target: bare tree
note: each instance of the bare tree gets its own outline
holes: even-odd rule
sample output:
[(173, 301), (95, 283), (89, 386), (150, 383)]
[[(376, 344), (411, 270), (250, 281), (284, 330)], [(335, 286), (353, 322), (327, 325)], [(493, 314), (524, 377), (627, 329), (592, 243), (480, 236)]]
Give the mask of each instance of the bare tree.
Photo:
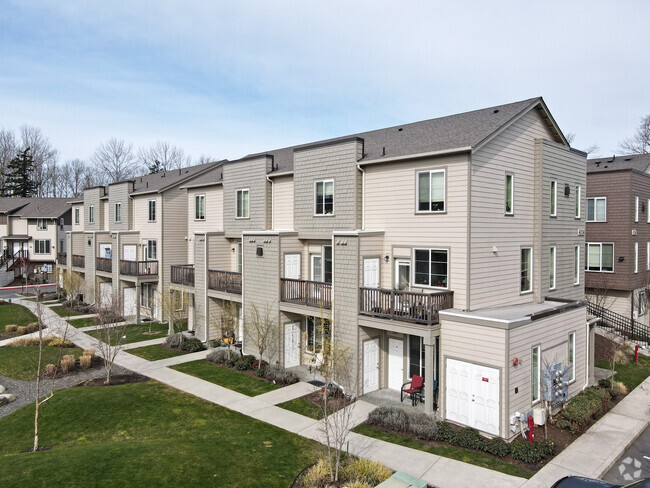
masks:
[(23, 148), (30, 148), (35, 168), (35, 179), (38, 185), (37, 197), (51, 196), (55, 190), (52, 186), (54, 182), (47, 178), (48, 173), (52, 167), (56, 167), (57, 151), (52, 145), (49, 139), (43, 135), (41, 129), (27, 125), (23, 125), (19, 128), (20, 140), (20, 146)]
[[(178, 332), (182, 332), (184, 323), (188, 320), (189, 300), (189, 294), (176, 290), (168, 290), (168, 292), (159, 292), (154, 299), (157, 300), (158, 307), (162, 315), (163, 320), (167, 320), (169, 324), (168, 335)], [(149, 333), (152, 332), (150, 323), (149, 328)], [(181, 334), (181, 343), (183, 338)]]
[[(600, 151), (600, 147), (596, 144), (591, 144), (591, 145), (584, 149), (584, 150), (587, 154), (596, 153)], [(573, 132), (569, 132), (565, 134), (565, 138), (569, 144), (570, 146), (576, 138), (576, 134)]]
[(202, 154), (195, 160), (194, 164), (199, 165), (216, 161), (218, 160), (210, 155), (206, 155)]
[(631, 137), (626, 138), (619, 142), (619, 150), (624, 153), (629, 154), (643, 154), (650, 153), (650, 113), (644, 117), (641, 118), (641, 122), (634, 135)]
[[(68, 299), (73, 299), (77, 297), (82, 292), (85, 285), (84, 279), (77, 272), (71, 271), (73, 272), (64, 272), (60, 279), (61, 287), (65, 293)], [(71, 255), (68, 259), (72, 259)]]
[(120, 139), (112, 138), (107, 141), (99, 145), (91, 157), (91, 162), (95, 165), (95, 169), (101, 171), (108, 182), (117, 182), (135, 176), (140, 168), (139, 164), (133, 153), (133, 145)]
[(244, 326), (244, 335), (245, 341), (250, 341), (259, 354), (260, 365), (266, 352), (270, 358), (276, 354), (278, 349), (279, 331), (277, 320), (272, 317), (270, 306), (265, 306), (262, 312), (256, 305), (252, 304), (250, 309), (251, 315), (249, 320), (245, 321)]
[(187, 166), (191, 163), (191, 159), (185, 155), (183, 149), (172, 145), (165, 141), (158, 141), (148, 148), (141, 148), (138, 153), (138, 157), (141, 165), (149, 169), (150, 174), (177, 169)]
[(110, 306), (98, 310), (97, 319), (98, 326), (97, 330), (98, 334), (95, 341), (96, 346), (103, 358), (106, 375), (106, 384), (110, 384), (110, 376), (116, 357), (123, 348), (125, 342), (128, 326), (121, 315), (122, 305), (120, 300), (113, 299)]

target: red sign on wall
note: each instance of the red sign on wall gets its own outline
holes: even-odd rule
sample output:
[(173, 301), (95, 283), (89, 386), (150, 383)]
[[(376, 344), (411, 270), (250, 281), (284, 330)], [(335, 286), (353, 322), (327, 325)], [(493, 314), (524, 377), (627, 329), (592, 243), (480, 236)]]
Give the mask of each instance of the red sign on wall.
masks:
[(482, 381), (485, 382), (489, 382), (489, 378), (483, 377), (482, 376)]

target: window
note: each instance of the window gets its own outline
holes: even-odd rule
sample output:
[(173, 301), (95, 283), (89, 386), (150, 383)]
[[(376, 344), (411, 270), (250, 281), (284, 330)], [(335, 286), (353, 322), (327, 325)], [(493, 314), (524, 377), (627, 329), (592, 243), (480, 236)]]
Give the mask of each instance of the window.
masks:
[(575, 218), (578, 219), (581, 217), (581, 187), (580, 185), (576, 185), (575, 190)]
[(147, 243), (145, 249), (145, 260), (156, 260), (157, 258), (157, 241), (155, 240), (147, 240)]
[(541, 360), (540, 356), (541, 352), (541, 346), (538, 345), (532, 348), (531, 375), (531, 380), (532, 402), (535, 403), (540, 400), (540, 387), (541, 365)]
[(613, 244), (593, 243), (586, 243), (586, 262), (585, 269), (589, 271), (596, 271), (613, 272)]
[(646, 208), (648, 209), (647, 218), (647, 223), (650, 223), (650, 199), (647, 200)]
[(334, 184), (333, 180), (326, 180), (324, 181), (319, 181), (315, 182), (315, 187), (314, 192), (315, 196), (314, 215), (334, 215)]
[(424, 377), (425, 373), (425, 350), (423, 338), (418, 336), (409, 335), (409, 362), (408, 377), (412, 378), (414, 374)]
[(638, 273), (639, 249), (639, 247), (638, 242), (635, 242), (634, 245), (634, 273)]
[(553, 216), (557, 216), (557, 181), (555, 180), (551, 180), (550, 199), (550, 215)]
[(638, 222), (639, 220), (639, 198), (637, 195), (635, 198), (635, 217), (634, 222)]
[(322, 281), (322, 258), (320, 254), (310, 254), (311, 272), (311, 281)]
[(35, 240), (34, 243), (34, 253), (37, 254), (49, 254), (50, 252), (50, 240)]
[(647, 310), (647, 303), (646, 290), (643, 290), (638, 292), (637, 299), (637, 307), (638, 315), (641, 316), (646, 314)]
[(445, 211), (445, 170), (434, 170), (436, 171), (417, 172), (418, 183), (417, 192), (417, 212), (441, 212)]
[(149, 200), (148, 203), (148, 221), (151, 222), (155, 222), (156, 220), (156, 200)]
[(175, 311), (182, 311), (184, 308), (185, 299), (184, 298), (184, 292), (181, 290), (175, 290), (174, 293), (174, 307)]
[(447, 288), (448, 286), (448, 251), (443, 249), (414, 249), (414, 260), (415, 264), (414, 271), (414, 282), (416, 285)]
[(243, 259), (242, 246), (242, 242), (238, 242), (237, 245), (237, 271), (238, 273), (242, 273), (243, 269)]
[(549, 252), (550, 250), (549, 259), (549, 289), (553, 291), (556, 287), (556, 246), (551, 246)]
[(323, 263), (323, 276), (322, 281), (325, 283), (332, 283), (332, 246), (328, 245), (322, 247)]
[(205, 195), (195, 195), (195, 220), (205, 220)]
[(115, 209), (114, 207), (115, 215), (115, 222), (121, 222), (121, 203), (115, 203)]
[(63, 217), (59, 218), (59, 220), (60, 230), (64, 230), (65, 221)]
[(306, 321), (307, 323), (306, 351), (313, 353), (320, 353), (323, 349), (323, 337), (325, 337), (329, 340), (331, 332), (331, 328), (329, 320), (315, 317), (307, 317)]
[(600, 197), (598, 198), (587, 198), (587, 222), (606, 222), (606, 197)]
[(576, 245), (574, 248), (574, 285), (578, 285), (580, 282), (580, 270), (579, 266), (580, 260), (580, 246)]
[(575, 347), (576, 335), (574, 331), (569, 334), (568, 347), (568, 353), (569, 371), (568, 369), (569, 377), (569, 382), (575, 381)]
[(61, 239), (59, 241), (59, 251), (60, 253), (64, 253), (65, 251), (64, 241), (65, 240)]
[(649, 270), (650, 270), (650, 242), (647, 242), (646, 257), (646, 269)]
[(522, 293), (526, 293), (532, 291), (532, 248), (528, 247), (529, 248), (521, 248), (521, 281), (520, 290)]
[(247, 189), (236, 190), (236, 218), (249, 218), (249, 190)]
[(90, 205), (88, 209), (88, 222), (91, 224), (95, 223), (94, 222), (94, 206)]
[(79, 208), (75, 208), (74, 211), (74, 223), (77, 225), (79, 225), (80, 221), (80, 210)]
[(145, 283), (141, 285), (141, 307), (150, 309), (153, 303), (153, 290), (150, 284)]
[(47, 230), (47, 220), (45, 219), (37, 219), (37, 230)]
[(510, 173), (506, 173), (505, 180), (505, 215), (514, 215), (514, 175)]

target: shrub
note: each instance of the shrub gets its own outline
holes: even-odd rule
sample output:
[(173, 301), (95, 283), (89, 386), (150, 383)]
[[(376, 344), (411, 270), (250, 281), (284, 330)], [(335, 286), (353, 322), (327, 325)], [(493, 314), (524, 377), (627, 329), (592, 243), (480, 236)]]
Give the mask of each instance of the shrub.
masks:
[(355, 481), (351, 482), (345, 484), (346, 488), (373, 488), (373, 485), (359, 481)]
[(236, 357), (232, 357), (226, 361), (226, 366), (233, 368), (234, 368), (237, 361), (238, 360), (240, 359), (240, 356), (234, 356)]
[(27, 326), (18, 326), (17, 331), (18, 334), (21, 335), (25, 335), (27, 332), (28, 331)]
[(456, 432), (450, 424), (446, 422), (440, 421), (442, 422), (438, 422), (438, 440), (444, 442), (450, 443), (451, 444), (455, 444)]
[[(99, 310), (98, 314), (98, 318), (101, 322), (106, 324), (111, 323), (115, 323), (124, 322), (125, 318), (121, 315), (111, 310)], [(90, 311), (86, 313), (91, 313)]]
[(265, 376), (267, 380), (272, 381), (278, 384), (283, 385), (287, 385), (295, 383), (298, 381), (297, 375), (292, 371), (286, 369), (282, 366), (278, 364), (274, 364), (267, 367)]
[(255, 370), (257, 376), (261, 378), (265, 378), (266, 376), (266, 371), (267, 367), (265, 366), (261, 366)]
[(498, 457), (503, 457), (507, 456), (510, 452), (510, 446), (504, 439), (499, 437), (496, 437), (489, 440), (485, 440), (483, 443), (483, 450)]
[(268, 362), (267, 362), (263, 360), (257, 360), (252, 363), (252, 368), (257, 369), (261, 367), (265, 367), (268, 366)]
[(183, 341), (183, 336), (182, 332), (178, 332), (168, 336), (165, 341), (168, 346), (172, 348), (177, 348), (180, 346), (182, 339)]
[(63, 372), (63, 373), (67, 373), (73, 369), (74, 369), (75, 363), (75, 357), (72, 355), (64, 355), (61, 361), (61, 368)]
[(14, 324), (10, 324), (5, 327), (5, 331), (8, 332), (16, 332), (18, 327), (18, 326)]
[(215, 364), (219, 364), (221, 365), (225, 364), (228, 360), (228, 356), (229, 352), (226, 348), (219, 348), (212, 351), (206, 356), (206, 360)]
[(593, 387), (585, 390), (568, 402), (564, 407), (561, 414), (563, 418), (578, 425), (583, 425), (591, 419), (602, 412), (605, 407), (609, 404), (610, 396), (607, 390)]
[(92, 357), (91, 355), (87, 355), (85, 354), (80, 357), (80, 367), (85, 370), (89, 369), (91, 367)]
[(627, 394), (628, 390), (628, 389), (624, 383), (619, 381), (614, 381), (612, 385), (612, 389), (613, 389), (615, 393)]
[(202, 342), (197, 338), (191, 337), (193, 338), (188, 338), (184, 339), (182, 343), (180, 344), (179, 349), (192, 353), (193, 352), (197, 352), (202, 351), (206, 349)]
[(86, 356), (90, 356), (91, 358), (95, 356), (95, 349), (84, 349), (83, 351), (83, 355)]
[(38, 330), (39, 326), (38, 322), (35, 322), (27, 324), (27, 332), (30, 333), (36, 332)]
[(597, 382), (600, 387), (607, 388), (611, 388), (611, 383), (610, 379), (601, 379)]
[(326, 459), (321, 459), (306, 472), (303, 478), (303, 483), (305, 486), (317, 488), (321, 487), (325, 487), (330, 480), (330, 473), (329, 464)]
[(539, 448), (537, 443), (532, 443), (530, 442), (517, 440), (510, 445), (511, 454), (512, 458), (518, 460), (531, 464), (535, 464), (544, 459), (543, 451)]
[(408, 414), (400, 408), (396, 407), (378, 407), (370, 413), (367, 422), (370, 424), (379, 426), (400, 433), (408, 432), (409, 427), (409, 421)]
[[(70, 348), (75, 346), (70, 340), (52, 336), (49, 336), (43, 339), (43, 345), (50, 347), (59, 347)], [(36, 345), (38, 345), (38, 339), (34, 338)]]
[(415, 435), (418, 439), (427, 440), (437, 440), (437, 424), (432, 417), (422, 412), (412, 412), (408, 414), (409, 428), (410, 432)]
[(45, 367), (44, 372), (45, 376), (47, 376), (51, 377), (55, 375), (57, 371), (57, 366), (54, 364), (47, 364)]
[(243, 371), (247, 370), (252, 369), (251, 366), (248, 361), (247, 361), (243, 358), (239, 358), (235, 361), (234, 366), (234, 368), (239, 371)]
[(341, 479), (345, 481), (365, 483), (373, 487), (384, 481), (392, 475), (392, 471), (388, 468), (380, 463), (362, 458), (357, 458), (351, 460), (342, 467), (340, 473)]
[[(97, 311), (95, 307), (91, 305), (80, 305), (76, 307), (75, 306), (75, 310), (83, 314), (93, 314), (97, 313)], [(115, 320), (111, 320), (103, 319), (103, 323), (107, 323), (118, 322)], [(111, 317), (117, 316), (119, 315), (112, 314)]]

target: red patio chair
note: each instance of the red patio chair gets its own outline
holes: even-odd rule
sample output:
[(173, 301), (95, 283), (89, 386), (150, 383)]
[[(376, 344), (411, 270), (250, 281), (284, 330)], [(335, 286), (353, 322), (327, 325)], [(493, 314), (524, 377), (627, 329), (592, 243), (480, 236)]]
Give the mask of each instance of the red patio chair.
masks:
[(411, 381), (404, 383), (401, 388), (401, 397), (400, 401), (402, 402), (404, 397), (409, 394), (413, 406), (415, 406), (420, 395), (423, 391), (424, 378), (418, 375), (413, 375)]

